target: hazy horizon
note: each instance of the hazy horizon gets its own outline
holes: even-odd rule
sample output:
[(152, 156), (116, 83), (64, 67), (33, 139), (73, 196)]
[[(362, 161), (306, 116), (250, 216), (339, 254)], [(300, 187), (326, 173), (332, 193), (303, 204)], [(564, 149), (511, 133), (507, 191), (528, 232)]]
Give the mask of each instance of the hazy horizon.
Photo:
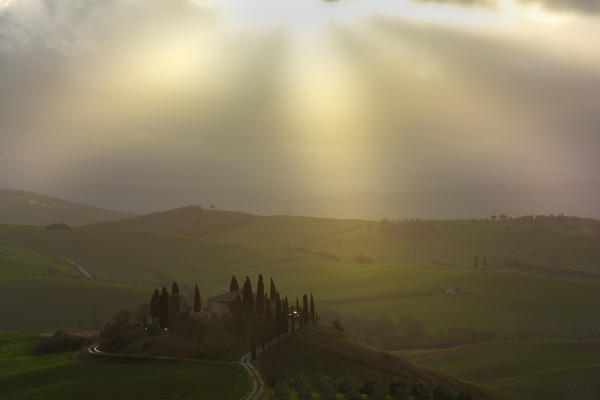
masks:
[[(600, 206), (593, 201), (600, 193), (600, 182), (570, 182), (542, 183), (535, 185), (503, 185), (450, 189), (432, 189), (428, 191), (397, 193), (355, 193), (326, 197), (309, 196), (271, 197), (254, 196), (241, 199), (226, 197), (217, 199), (199, 198), (191, 198), (187, 201), (175, 202), (166, 197), (152, 198), (128, 208), (112, 207), (110, 193), (100, 198), (96, 195), (92, 198), (86, 197), (84, 192), (69, 199), (43, 192), (38, 194), (110, 210), (142, 214), (165, 211), (188, 206), (201, 206), (208, 209), (212, 205), (221, 210), (234, 211), (260, 215), (289, 215), (324, 218), (359, 219), (373, 220), (414, 218), (451, 220), (456, 219), (487, 218), (493, 215), (507, 214), (514, 217), (528, 215), (557, 215), (561, 214), (586, 218), (600, 218)], [(0, 190), (22, 190), (11, 188), (0, 188)], [(576, 197), (571, 193), (584, 194)]]

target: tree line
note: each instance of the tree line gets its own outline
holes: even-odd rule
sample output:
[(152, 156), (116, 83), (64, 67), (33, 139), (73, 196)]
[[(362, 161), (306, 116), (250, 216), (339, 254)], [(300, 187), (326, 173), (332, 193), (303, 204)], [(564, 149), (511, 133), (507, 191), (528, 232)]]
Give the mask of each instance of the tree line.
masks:
[[(315, 307), (315, 301), (312, 293), (302, 295), (302, 305), (298, 296), (295, 300), (295, 304), (291, 304), (287, 296), (282, 296), (278, 290), (273, 279), (270, 278), (268, 293), (265, 287), (263, 275), (259, 274), (255, 293), (250, 279), (247, 275), (241, 290), (242, 296), (238, 295), (230, 307), (231, 318), (233, 323), (233, 328), (238, 335), (249, 332), (252, 337), (252, 351), (254, 357), (257, 343), (261, 344), (264, 349), (265, 344), (289, 332), (293, 332), (307, 325), (318, 323), (318, 317)], [(233, 275), (230, 282), (230, 292), (240, 291), (238, 279)]]
[[(230, 292), (242, 291), (229, 306), (231, 327), (238, 336), (247, 333), (252, 334), (253, 352), (258, 342), (263, 346), (274, 339), (289, 332), (293, 332), (307, 325), (319, 322), (313, 294), (304, 294), (301, 301), (298, 295), (295, 300), (295, 304), (290, 302), (287, 296), (282, 296), (278, 290), (272, 277), (268, 291), (266, 290), (263, 275), (259, 273), (255, 293), (250, 279), (247, 275), (241, 290), (237, 278), (232, 276), (229, 287)], [(191, 310), (181, 295), (178, 283), (173, 282), (170, 294), (165, 286), (161, 290), (155, 289), (151, 297), (148, 309), (141, 306), (138, 312), (144, 328), (151, 333), (168, 330), (170, 324), (174, 318), (186, 318), (192, 313), (199, 314), (202, 309), (202, 302), (197, 284), (194, 289), (194, 297)]]
[(430, 220), (417, 218), (409, 219), (389, 219), (385, 218), (380, 221), (379, 228), (382, 233), (394, 236), (398, 235), (418, 237), (439, 231), (453, 223), (467, 222), (478, 223), (496, 223), (508, 225), (523, 225), (545, 230), (555, 229), (560, 230), (574, 230), (579, 229), (583, 226), (587, 226), (594, 229), (600, 229), (600, 223), (595, 220), (582, 218), (574, 216), (569, 216), (562, 214), (510, 216), (506, 214), (499, 214), (484, 218), (461, 219), (451, 220)]

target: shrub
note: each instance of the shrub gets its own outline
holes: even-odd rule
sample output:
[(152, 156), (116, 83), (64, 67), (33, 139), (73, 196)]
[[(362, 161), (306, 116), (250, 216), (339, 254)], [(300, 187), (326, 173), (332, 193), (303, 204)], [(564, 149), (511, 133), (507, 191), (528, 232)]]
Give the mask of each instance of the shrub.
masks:
[(410, 386), (408, 382), (400, 380), (395, 380), (390, 383), (390, 393), (394, 399), (403, 400), (407, 399), (410, 391)]
[(425, 383), (423, 382), (419, 382), (415, 384), (413, 384), (412, 389), (413, 396), (418, 400), (427, 400), (431, 399), (431, 390), (429, 386)]
[(289, 389), (287, 385), (284, 381), (279, 381), (275, 386), (274, 388), (275, 392), (275, 400), (290, 400)]
[(374, 261), (373, 259), (363, 254), (359, 254), (354, 257), (354, 260), (356, 263), (363, 264), (373, 263)]
[(472, 395), (469, 393), (465, 391), (461, 391), (458, 396), (457, 399), (458, 400), (472, 400), (474, 399)]
[(298, 400), (312, 400), (312, 386), (308, 378), (304, 375), (298, 375), (296, 379), (297, 388), (298, 394)]
[(361, 393), (369, 395), (373, 393), (375, 389), (376, 382), (374, 378), (370, 378), (364, 382), (360, 390)]
[(356, 390), (357, 392), (360, 387), (360, 383), (354, 378), (341, 377), (337, 379), (336, 378), (335, 385), (336, 387), (338, 392), (346, 394), (351, 392), (352, 390)]
[[(130, 318), (131, 318), (131, 313), (127, 310), (120, 310), (115, 316), (112, 322), (105, 324), (103, 331), (101, 333), (101, 338), (107, 350), (112, 351), (120, 350), (122, 347), (131, 342), (136, 338), (136, 333), (132, 326)], [(137, 333), (142, 333), (138, 331)]]
[(341, 333), (344, 333), (344, 328), (341, 322), (337, 317), (333, 322), (333, 323), (335, 330)]
[(387, 400), (387, 392), (382, 384), (378, 383), (377, 382), (372, 393), (369, 397), (369, 400)]
[(360, 390), (361, 386), (359, 382), (356, 378), (351, 378), (343, 377), (337, 379), (335, 385), (338, 392), (345, 394), (345, 400), (362, 400), (362, 397), (359, 390)]
[(329, 377), (324, 375), (320, 375), (317, 379), (317, 386), (321, 394), (320, 398), (324, 400), (337, 400), (337, 392), (334, 385)]
[(65, 231), (69, 231), (73, 230), (73, 228), (64, 223), (54, 223), (45, 227), (46, 230)]
[(363, 398), (361, 394), (359, 392), (357, 388), (354, 388), (351, 392), (347, 393), (346, 398), (346, 400), (363, 400)]
[(34, 353), (38, 355), (45, 354), (72, 351), (80, 350), (85, 344), (90, 344), (94, 338), (92, 335), (86, 334), (79, 334), (72, 332), (68, 332), (59, 330), (51, 334), (43, 334), (36, 342), (34, 346)]
[(436, 400), (454, 400), (454, 398), (453, 394), (448, 391), (448, 390), (441, 386), (436, 386), (434, 389), (433, 394), (433, 398)]

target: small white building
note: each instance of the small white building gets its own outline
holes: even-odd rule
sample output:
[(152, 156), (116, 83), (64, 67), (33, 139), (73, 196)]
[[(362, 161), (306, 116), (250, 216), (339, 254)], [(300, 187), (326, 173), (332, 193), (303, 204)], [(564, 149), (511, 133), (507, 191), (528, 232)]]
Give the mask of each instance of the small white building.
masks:
[(446, 295), (456, 295), (458, 294), (458, 290), (453, 288), (449, 288), (451, 289), (446, 289)]

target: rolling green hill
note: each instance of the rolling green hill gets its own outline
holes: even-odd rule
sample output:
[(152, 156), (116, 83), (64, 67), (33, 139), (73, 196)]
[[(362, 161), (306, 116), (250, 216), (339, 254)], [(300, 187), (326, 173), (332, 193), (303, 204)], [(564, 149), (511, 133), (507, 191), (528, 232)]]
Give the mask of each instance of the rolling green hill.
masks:
[(32, 251), (0, 244), (0, 301), (7, 306), (3, 307), (3, 316), (0, 320), (0, 330), (11, 329), (99, 328), (119, 310), (123, 308), (130, 308), (147, 300), (150, 288), (146, 287), (84, 279), (76, 268), (57, 258)]
[(597, 378), (600, 373), (600, 340), (531, 339), (527, 340), (498, 342), (460, 346), (448, 349), (435, 350), (401, 351), (400, 355), (420, 365), (438, 370), (463, 379), (474, 382), (526, 399), (546, 399), (551, 400), (574, 399), (596, 399), (600, 393), (600, 382)]
[(151, 231), (190, 235), (204, 235), (227, 230), (250, 223), (255, 217), (249, 214), (227, 211), (207, 210), (199, 206), (190, 206), (181, 208), (123, 219), (117, 221), (107, 222), (102, 222), (88, 227), (93, 229), (116, 230)]
[[(294, 296), (309, 288), (316, 295), (320, 305), (343, 315), (362, 314), (385, 317), (395, 323), (408, 316), (425, 324), (427, 336), (443, 336), (450, 329), (467, 329), (492, 333), (498, 337), (564, 336), (569, 337), (596, 335), (600, 330), (600, 322), (587, 318), (586, 305), (600, 302), (600, 280), (497, 267), (503, 257), (520, 257), (534, 249), (538, 261), (549, 254), (560, 255), (565, 267), (595, 270), (595, 259), (600, 256), (600, 246), (593, 247), (600, 239), (592, 226), (567, 230), (532, 230), (531, 226), (499, 223), (454, 221), (439, 222), (439, 228), (425, 234), (396, 236), (383, 233), (377, 222), (280, 216), (266, 217), (240, 215), (189, 207), (149, 217), (152, 231), (130, 230), (132, 221), (143, 221), (146, 217), (95, 227), (88, 227), (65, 232), (32, 227), (0, 226), (0, 241), (15, 247), (77, 262), (98, 279), (122, 284), (62, 278), (45, 285), (43, 278), (25, 278), (10, 284), (5, 278), (0, 283), (4, 287), (20, 287), (9, 292), (45, 293), (39, 287), (48, 286), (50, 292), (72, 286), (63, 296), (66, 300), (80, 282), (90, 294), (77, 313), (72, 314), (63, 321), (91, 321), (95, 303), (106, 289), (121, 293), (122, 307), (132, 307), (148, 296), (148, 287), (159, 287), (177, 280), (186, 294), (197, 283), (204, 298), (225, 291), (232, 274), (255, 277), (259, 273), (274, 277), (281, 290)], [(232, 219), (237, 220), (236, 225), (206, 230), (201, 223)], [(476, 271), (472, 266), (474, 254), (488, 258), (489, 268)], [(354, 261), (355, 254), (364, 254), (374, 259), (374, 263), (361, 264)], [(23, 327), (15, 314), (14, 328), (36, 328), (32, 321)], [(447, 296), (444, 291), (449, 288), (457, 288), (462, 292), (457, 296)], [(192, 234), (157, 232), (164, 225), (166, 230), (196, 232)], [(174, 215), (172, 224), (157, 221), (169, 220), (169, 215)], [(113, 310), (118, 301), (107, 300)], [(28, 309), (35, 303), (31, 302), (19, 308)], [(190, 227), (184, 227), (188, 216)], [(45, 322), (36, 327), (48, 327)]]
[[(584, 220), (564, 226), (492, 221), (429, 221), (424, 228), (388, 233), (379, 222), (280, 216), (264, 217), (187, 207), (179, 210), (78, 228), (71, 231), (54, 231), (32, 226), (0, 225), (0, 304), (9, 304), (7, 317), (0, 320), (0, 329), (92, 328), (103, 325), (119, 309), (132, 308), (149, 299), (152, 289), (178, 281), (185, 297), (191, 302), (191, 288), (198, 283), (203, 298), (226, 291), (232, 273), (242, 280), (247, 274), (255, 281), (258, 272), (275, 279), (279, 291), (300, 297), (308, 287), (316, 296), (318, 310), (323, 316), (340, 314), (350, 336), (393, 351), (407, 345), (393, 331), (391, 340), (380, 327), (397, 329), (407, 316), (418, 322), (424, 330), (413, 346), (461, 343), (476, 340), (509, 339), (490, 348), (498, 354), (485, 354), (486, 344), (457, 347), (429, 353), (410, 353), (416, 362), (505, 393), (531, 398), (534, 393), (559, 393), (558, 381), (571, 390), (598, 390), (589, 383), (599, 368), (589, 363), (581, 351), (560, 370), (560, 358), (574, 342), (565, 339), (600, 337), (600, 320), (590, 317), (590, 305), (600, 304), (600, 238), (596, 221)], [(513, 352), (557, 366), (546, 370), (539, 365), (524, 365), (524, 370), (511, 367), (518, 359), (485, 366), (486, 359), (502, 360), (501, 354)], [(75, 261), (95, 278), (85, 280), (79, 271), (64, 260)], [(554, 338), (535, 351), (539, 338)], [(473, 268), (474, 257), (479, 256), (480, 269)], [(545, 353), (556, 354), (555, 360), (546, 360)], [(458, 294), (446, 294), (447, 289), (456, 289)], [(448, 361), (463, 354), (463, 361)], [(453, 349), (463, 349), (453, 356)]]
[[(52, 354), (35, 356), (30, 353), (25, 345), (28, 341), (32, 343), (38, 335), (27, 332), (0, 332), (0, 373), (0, 399), (20, 400), (70, 399), (84, 396), (88, 399), (146, 399), (151, 398), (219, 400), (238, 400), (248, 389), (248, 379), (240, 367), (194, 363), (112, 361), (79, 359), (72, 360), (69, 353)], [(14, 352), (9, 356), (4, 357), (8, 349), (20, 348), (20, 352)]]
[(73, 226), (77, 226), (125, 218), (133, 214), (85, 205), (24, 191), (8, 190), (0, 190), (0, 224), (31, 225), (44, 226), (59, 222)]
[[(431, 392), (437, 386), (454, 395), (460, 393), (469, 394), (469, 398), (482, 398), (484, 392), (476, 386), (429, 369), (419, 367), (398, 357), (361, 345), (350, 340), (344, 335), (332, 328), (319, 326), (305, 328), (285, 339), (271, 350), (259, 356), (259, 363), (269, 384), (273, 386), (278, 382), (287, 382), (294, 377), (298, 381), (298, 376), (305, 376), (311, 381), (315, 391), (321, 392), (321, 398), (326, 398), (320, 383), (326, 375), (326, 380), (336, 386), (338, 392), (344, 391), (344, 387), (353, 386), (364, 386), (373, 385), (387, 394), (391, 383), (400, 381), (411, 386), (421, 383)], [(486, 398), (497, 398), (488, 392)]]

